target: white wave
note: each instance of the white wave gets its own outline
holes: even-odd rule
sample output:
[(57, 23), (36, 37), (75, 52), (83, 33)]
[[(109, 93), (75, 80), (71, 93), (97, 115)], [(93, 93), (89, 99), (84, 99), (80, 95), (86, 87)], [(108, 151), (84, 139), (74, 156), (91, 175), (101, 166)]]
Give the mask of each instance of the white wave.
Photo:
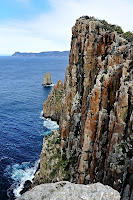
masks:
[(16, 164), (12, 166), (8, 166), (8, 169), (7, 170), (11, 168), (11, 170), (9, 170), (11, 174), (11, 177), (14, 181), (15, 184), (16, 182), (16, 186), (13, 190), (13, 192), (16, 198), (20, 196), (20, 191), (23, 189), (25, 181), (30, 180), (32, 182), (33, 177), (34, 179), (34, 175), (36, 171), (40, 160), (37, 160), (32, 168), (31, 166), (30, 168), (30, 163), (28, 162), (24, 162), (21, 164)]
[(56, 84), (52, 84), (49, 86), (53, 86), (52, 87)]
[(42, 117), (43, 113), (43, 109), (40, 114), (40, 119), (44, 119), (43, 115)]
[(45, 119), (43, 123), (43, 127), (44, 126), (51, 131), (59, 128), (59, 126), (56, 121), (52, 121), (51, 119)]
[(52, 87), (56, 84), (52, 84), (50, 85), (42, 85), (45, 87)]

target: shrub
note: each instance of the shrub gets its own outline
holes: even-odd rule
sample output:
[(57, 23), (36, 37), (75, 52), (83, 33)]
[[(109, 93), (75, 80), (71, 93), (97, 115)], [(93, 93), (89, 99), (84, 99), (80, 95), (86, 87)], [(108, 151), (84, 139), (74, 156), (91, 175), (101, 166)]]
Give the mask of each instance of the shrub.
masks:
[(130, 42), (133, 42), (133, 32), (127, 31), (129, 32), (125, 32), (124, 34), (124, 38)]

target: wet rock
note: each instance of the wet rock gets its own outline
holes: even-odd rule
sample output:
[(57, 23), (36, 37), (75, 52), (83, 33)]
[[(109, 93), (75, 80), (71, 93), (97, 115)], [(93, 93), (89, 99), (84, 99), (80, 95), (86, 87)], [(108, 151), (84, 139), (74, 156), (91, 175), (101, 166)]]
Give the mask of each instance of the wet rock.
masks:
[(25, 180), (24, 186), (22, 190), (20, 192), (21, 195), (30, 189), (31, 189), (31, 184), (33, 183), (29, 180), (27, 180), (26, 182)]

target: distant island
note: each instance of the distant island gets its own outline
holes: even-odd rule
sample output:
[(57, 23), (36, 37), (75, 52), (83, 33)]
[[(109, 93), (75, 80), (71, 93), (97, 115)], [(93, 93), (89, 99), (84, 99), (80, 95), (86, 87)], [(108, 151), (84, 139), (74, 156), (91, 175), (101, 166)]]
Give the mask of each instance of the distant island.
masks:
[(33, 53), (26, 53), (16, 52), (11, 56), (16, 57), (68, 57), (69, 55), (69, 51), (46, 51), (48, 52)]

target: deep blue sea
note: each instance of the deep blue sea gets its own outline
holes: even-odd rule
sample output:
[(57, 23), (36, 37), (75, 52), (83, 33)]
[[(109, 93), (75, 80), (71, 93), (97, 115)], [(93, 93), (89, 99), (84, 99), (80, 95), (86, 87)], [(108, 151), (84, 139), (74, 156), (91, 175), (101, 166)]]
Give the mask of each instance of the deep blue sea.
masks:
[(51, 130), (58, 128), (58, 125), (54, 122), (52, 122), (41, 117), (41, 113), (43, 108), (43, 103), (46, 99), (52, 88), (52, 86), (46, 87), (42, 87), (43, 77), (46, 72), (51, 72), (52, 82), (55, 85), (59, 79), (64, 80), (66, 67), (68, 64), (68, 58), (50, 57), (41, 58), (37, 58), (13, 57), (0, 57), (0, 200), (12, 199), (7, 196), (7, 194), (10, 195), (10, 190), (13, 189), (15, 195), (19, 197), (19, 191), (22, 189), (23, 185), (26, 180), (32, 180), (33, 177), (38, 165), (40, 154), (42, 147), (43, 135), (50, 133)]

